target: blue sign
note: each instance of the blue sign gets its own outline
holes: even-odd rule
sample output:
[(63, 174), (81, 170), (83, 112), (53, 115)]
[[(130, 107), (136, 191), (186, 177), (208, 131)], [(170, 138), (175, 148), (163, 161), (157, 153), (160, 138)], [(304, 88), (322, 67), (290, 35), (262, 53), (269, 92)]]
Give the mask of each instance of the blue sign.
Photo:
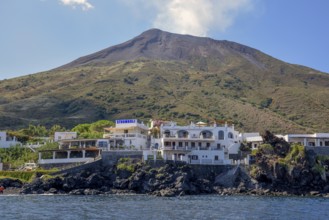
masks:
[(135, 119), (123, 119), (119, 120), (116, 120), (116, 124), (125, 124), (132, 123), (136, 123), (137, 120)]

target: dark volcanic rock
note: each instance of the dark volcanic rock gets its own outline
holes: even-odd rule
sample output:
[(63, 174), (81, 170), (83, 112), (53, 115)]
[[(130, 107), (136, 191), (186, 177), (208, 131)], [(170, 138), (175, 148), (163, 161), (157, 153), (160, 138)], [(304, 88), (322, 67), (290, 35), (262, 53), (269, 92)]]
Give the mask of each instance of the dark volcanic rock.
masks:
[(0, 179), (0, 186), (4, 186), (6, 188), (11, 187), (18, 188), (22, 187), (23, 183), (19, 180), (18, 179), (4, 178), (5, 179)]

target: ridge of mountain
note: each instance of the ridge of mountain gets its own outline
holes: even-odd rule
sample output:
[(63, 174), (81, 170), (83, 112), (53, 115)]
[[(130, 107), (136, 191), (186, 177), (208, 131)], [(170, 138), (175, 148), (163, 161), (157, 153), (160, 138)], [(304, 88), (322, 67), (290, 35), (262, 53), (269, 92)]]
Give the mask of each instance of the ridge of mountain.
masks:
[(187, 35), (174, 34), (156, 29), (151, 29), (126, 42), (77, 59), (67, 64), (52, 70), (13, 79), (0, 81), (0, 129), (20, 128), (32, 124), (40, 124), (48, 126), (59, 124), (69, 128), (80, 123), (87, 123), (101, 119), (136, 118), (144, 119), (159, 118), (186, 123), (198, 120), (210, 121), (214, 120), (231, 121), (241, 131), (258, 131), (269, 129), (274, 132), (288, 133), (311, 132), (329, 132), (329, 103), (327, 99), (329, 95), (329, 75), (307, 67), (286, 63), (247, 46), (228, 41), (221, 41)]
[(183, 61), (190, 60), (196, 57), (214, 57), (224, 62), (225, 56), (238, 54), (256, 62), (259, 51), (257, 50), (237, 43), (224, 40), (220, 41), (204, 37), (197, 37), (189, 35), (174, 34), (156, 29), (151, 29), (134, 38), (121, 44), (110, 47), (86, 56), (81, 57), (59, 68), (69, 68), (86, 65), (93, 65), (97, 64), (102, 65), (108, 65), (118, 61), (125, 61), (134, 60), (140, 58), (163, 60), (170, 60)]

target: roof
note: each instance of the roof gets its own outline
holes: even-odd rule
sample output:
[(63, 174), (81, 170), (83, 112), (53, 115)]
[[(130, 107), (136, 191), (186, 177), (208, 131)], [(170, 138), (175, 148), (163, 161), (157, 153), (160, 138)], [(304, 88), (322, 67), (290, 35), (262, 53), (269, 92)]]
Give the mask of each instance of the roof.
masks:
[(60, 152), (75, 151), (84, 151), (82, 150), (89, 151), (99, 151), (100, 149), (95, 147), (92, 147), (88, 148), (74, 148), (64, 149), (48, 150), (41, 150), (37, 152)]
[(263, 140), (264, 139), (260, 136), (255, 136), (251, 137), (246, 137), (246, 141), (249, 142), (262, 142)]
[(67, 142), (74, 142), (89, 141), (97, 141), (103, 138), (98, 138), (96, 139), (67, 139), (59, 140), (60, 143)]

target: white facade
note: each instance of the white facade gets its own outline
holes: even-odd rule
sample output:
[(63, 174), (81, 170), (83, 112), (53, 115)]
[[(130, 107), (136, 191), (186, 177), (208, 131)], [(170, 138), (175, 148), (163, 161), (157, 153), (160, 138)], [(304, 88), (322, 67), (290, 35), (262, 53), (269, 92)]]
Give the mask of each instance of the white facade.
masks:
[(256, 132), (257, 133), (242, 133), (241, 136), (242, 141), (247, 143), (251, 145), (251, 149), (253, 150), (258, 148), (262, 143), (263, 145), (263, 139), (260, 135), (260, 134)]
[(94, 147), (99, 148), (105, 150), (109, 150), (110, 145), (109, 140), (110, 139), (72, 139), (68, 140), (63, 140), (59, 141), (59, 149), (63, 149), (80, 148), (87, 148)]
[(313, 134), (288, 134), (284, 136), (284, 138), (287, 142), (292, 143), (298, 143), (304, 146), (309, 147), (329, 147), (329, 133), (315, 133)]
[(54, 137), (54, 141), (57, 142), (63, 140), (76, 139), (77, 137), (77, 132), (55, 132)]
[(0, 132), (0, 148), (8, 148), (12, 146), (21, 145), (21, 143), (16, 140), (16, 137), (10, 138), (11, 137), (7, 137), (7, 133), (5, 132)]
[(111, 149), (112, 148), (129, 148), (140, 149), (140, 150), (148, 148), (149, 143), (148, 140), (148, 133), (149, 129), (145, 124), (141, 123), (136, 119), (123, 119), (119, 120), (116, 120), (116, 126), (113, 128), (104, 128), (105, 132), (102, 138), (106, 138), (110, 140)]
[(217, 126), (215, 123), (212, 127), (200, 122), (196, 124), (192, 123), (187, 126), (178, 126), (173, 122), (161, 125), (160, 132), (160, 149), (164, 160), (178, 160), (185, 161), (192, 164), (230, 164), (229, 155), (230, 154), (234, 155), (238, 153), (240, 145), (240, 139), (237, 131), (234, 130), (234, 126), (229, 126), (226, 124), (223, 126)]

